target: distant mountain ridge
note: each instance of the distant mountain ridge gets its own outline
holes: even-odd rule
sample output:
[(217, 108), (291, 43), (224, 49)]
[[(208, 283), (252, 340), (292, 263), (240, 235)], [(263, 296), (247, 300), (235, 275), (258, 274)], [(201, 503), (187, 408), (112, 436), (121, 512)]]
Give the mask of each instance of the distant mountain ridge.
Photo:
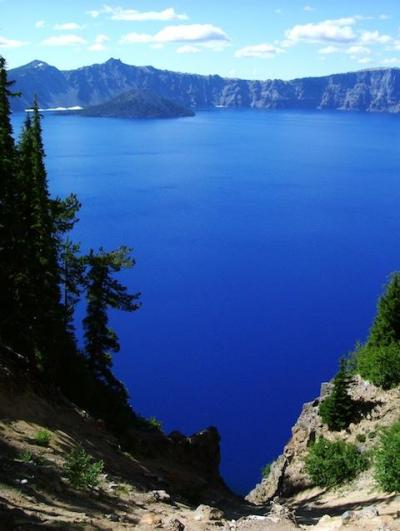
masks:
[(223, 78), (217, 75), (206, 76), (161, 70), (151, 67), (138, 67), (125, 64), (115, 59), (109, 59), (107, 62), (79, 68), (75, 70), (62, 71), (41, 61), (35, 61), (9, 71), (9, 78), (16, 80), (16, 89), (22, 92), (22, 97), (12, 99), (13, 110), (23, 110), (31, 105), (34, 94), (38, 96), (40, 106), (44, 108), (80, 106), (86, 107), (103, 103), (132, 89), (151, 91), (184, 107), (197, 108), (208, 108), (217, 106), (274, 109), (317, 109), (380, 112), (400, 112), (400, 70), (395, 68), (374, 69), (319, 77), (302, 78), (289, 81), (275, 80), (260, 81)]

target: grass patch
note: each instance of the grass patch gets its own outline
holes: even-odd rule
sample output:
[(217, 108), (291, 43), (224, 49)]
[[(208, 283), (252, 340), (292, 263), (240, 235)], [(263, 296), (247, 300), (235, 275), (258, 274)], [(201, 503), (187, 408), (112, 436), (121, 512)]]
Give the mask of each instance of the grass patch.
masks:
[(52, 435), (49, 431), (45, 430), (40, 430), (35, 434), (34, 438), (35, 444), (42, 447), (48, 447), (50, 443), (52, 436)]

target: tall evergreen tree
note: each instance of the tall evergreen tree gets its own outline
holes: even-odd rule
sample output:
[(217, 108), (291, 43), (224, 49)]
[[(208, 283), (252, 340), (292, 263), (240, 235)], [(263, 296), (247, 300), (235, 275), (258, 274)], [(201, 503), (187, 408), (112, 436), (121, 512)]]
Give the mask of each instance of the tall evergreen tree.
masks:
[(85, 281), (86, 257), (80, 255), (80, 248), (79, 244), (73, 243), (68, 237), (62, 244), (60, 260), (61, 262), (61, 276), (63, 297), (64, 317), (64, 321), (67, 332), (74, 338), (74, 326), (73, 321), (75, 308), (80, 299), (81, 291)]
[(41, 118), (37, 101), (34, 101), (32, 116), (26, 119), (18, 148), (19, 160), (19, 180), (22, 184), (22, 213), (23, 227), (25, 234), (24, 258), (25, 266), (25, 280), (23, 294), (17, 299), (24, 314), (24, 330), (29, 333), (34, 352), (33, 364), (39, 361), (43, 367), (55, 371), (58, 363), (57, 357), (64, 347), (67, 340), (60, 288), (61, 277), (59, 260), (60, 250), (60, 242), (58, 236), (58, 221), (55, 214), (54, 203), (49, 194), (47, 176), (44, 160), (45, 155), (42, 138)]
[(141, 294), (129, 294), (126, 287), (112, 276), (125, 268), (131, 268), (134, 264), (133, 259), (129, 256), (130, 250), (124, 246), (115, 251), (107, 253), (101, 248), (96, 255), (92, 250), (87, 258), (89, 270), (87, 276), (87, 314), (83, 322), (86, 353), (90, 364), (96, 376), (106, 381), (110, 380), (112, 363), (112, 354), (118, 352), (120, 348), (117, 336), (108, 326), (108, 308), (132, 312), (139, 308), (138, 300)]
[(369, 338), (367, 344), (369, 346), (386, 346), (396, 342), (400, 342), (400, 273), (394, 273), (391, 278), (386, 288), (385, 292), (380, 299), (378, 305), (378, 311), (375, 320), (371, 329)]
[(17, 163), (16, 150), (11, 127), (9, 98), (14, 95), (11, 90), (12, 82), (8, 81), (5, 59), (0, 56), (0, 265), (0, 341), (9, 347), (18, 348), (19, 331), (21, 326), (21, 314), (17, 300), (18, 284), (21, 274), (21, 270), (18, 266), (19, 258), (17, 228), (19, 223), (18, 212), (18, 207), (20, 203), (19, 190), (17, 176)]
[(340, 368), (333, 382), (333, 388), (331, 394), (322, 401), (319, 407), (319, 413), (323, 422), (327, 424), (330, 430), (339, 431), (346, 428), (354, 420), (356, 413), (356, 403), (349, 394), (349, 387), (351, 383), (351, 376), (348, 371), (345, 360), (341, 360)]

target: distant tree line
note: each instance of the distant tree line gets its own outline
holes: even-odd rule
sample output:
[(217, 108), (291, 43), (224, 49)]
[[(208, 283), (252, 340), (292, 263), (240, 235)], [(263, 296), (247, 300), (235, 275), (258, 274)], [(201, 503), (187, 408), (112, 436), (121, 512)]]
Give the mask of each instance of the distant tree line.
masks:
[[(32, 112), (27, 115), (18, 141), (14, 140), (10, 117), (10, 98), (19, 96), (12, 91), (13, 83), (8, 80), (5, 59), (0, 56), (0, 328), (0, 356), (12, 352), (16, 354), (27, 371), (59, 387), (71, 400), (114, 425), (121, 425), (134, 418), (125, 388), (112, 374), (112, 355), (119, 350), (118, 337), (109, 327), (108, 312), (110, 308), (133, 312), (139, 308), (139, 294), (129, 294), (125, 286), (120, 283), (115, 274), (134, 265), (130, 249), (125, 246), (108, 253), (103, 248), (82, 255), (79, 244), (71, 240), (71, 232), (77, 222), (80, 204), (76, 195), (72, 194), (65, 198), (53, 198), (49, 192), (41, 125), (41, 118), (37, 101), (33, 102)], [(74, 324), (75, 306), (82, 299), (87, 301), (87, 310), (83, 321), (84, 349), (78, 348)]]

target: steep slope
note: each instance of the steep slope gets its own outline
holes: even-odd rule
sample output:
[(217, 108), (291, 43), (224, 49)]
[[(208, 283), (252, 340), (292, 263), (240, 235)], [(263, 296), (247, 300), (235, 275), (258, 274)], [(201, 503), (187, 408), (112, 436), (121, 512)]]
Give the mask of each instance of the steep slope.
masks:
[(118, 96), (108, 102), (88, 107), (77, 113), (81, 115), (95, 117), (112, 117), (135, 118), (173, 118), (193, 116), (194, 112), (179, 105), (165, 98), (159, 96), (154, 92), (132, 89)]
[[(66, 399), (60, 393), (19, 370), (19, 365), (0, 349), (0, 531), (48, 529), (63, 531), (96, 530), (118, 531), (134, 529), (149, 531), (160, 528), (178, 531), (228, 530), (279, 531), (297, 529), (286, 510), (279, 506), (258, 509), (232, 493), (224, 484), (219, 475), (219, 436), (214, 427), (189, 437), (173, 432), (168, 436), (157, 430), (131, 429), (129, 438), (122, 441), (107, 429), (104, 422), (95, 419)], [(101, 460), (105, 463), (98, 486), (89, 490), (74, 488), (67, 479), (64, 466), (70, 452), (80, 446), (97, 461)], [(44, 430), (49, 434), (46, 444), (40, 444), (37, 433)]]
[(16, 80), (16, 87), (25, 95), (12, 101), (14, 110), (22, 110), (30, 106), (34, 95), (38, 94), (40, 105), (45, 108), (59, 106), (68, 107), (78, 105), (84, 107), (103, 103), (133, 88), (154, 92), (185, 107), (198, 108), (221, 106), (275, 109), (320, 109), (389, 112), (400, 112), (400, 70), (392, 68), (370, 70), (312, 78), (297, 79), (290, 81), (272, 80), (258, 81), (234, 79), (225, 79), (217, 75), (207, 76), (159, 70), (152, 67), (140, 67), (127, 65), (116, 59), (111, 59), (106, 62), (68, 71), (60, 71), (39, 60), (10, 71), (10, 78)]
[[(277, 460), (272, 464), (270, 473), (246, 498), (254, 504), (265, 504), (267, 500), (278, 496), (280, 500), (294, 510), (300, 522), (316, 523), (323, 517), (323, 522), (315, 529), (383, 529), (386, 522), (390, 529), (400, 529), (400, 521), (393, 521), (400, 509), (400, 498), (394, 494), (386, 494), (379, 490), (373, 477), (373, 473), (370, 468), (353, 481), (333, 490), (328, 490), (313, 486), (305, 470), (305, 459), (311, 443), (322, 436), (329, 440), (343, 440), (356, 445), (363, 451), (372, 450), (377, 445), (380, 429), (397, 421), (400, 408), (400, 387), (384, 391), (365, 381), (355, 376), (350, 392), (353, 399), (364, 405), (365, 416), (357, 423), (350, 424), (348, 428), (340, 432), (331, 432), (321, 421), (318, 411), (319, 402), (330, 392), (331, 384), (323, 384), (320, 397), (312, 402), (305, 404), (298, 420), (292, 430), (292, 437)], [(354, 513), (345, 515), (350, 511)]]

